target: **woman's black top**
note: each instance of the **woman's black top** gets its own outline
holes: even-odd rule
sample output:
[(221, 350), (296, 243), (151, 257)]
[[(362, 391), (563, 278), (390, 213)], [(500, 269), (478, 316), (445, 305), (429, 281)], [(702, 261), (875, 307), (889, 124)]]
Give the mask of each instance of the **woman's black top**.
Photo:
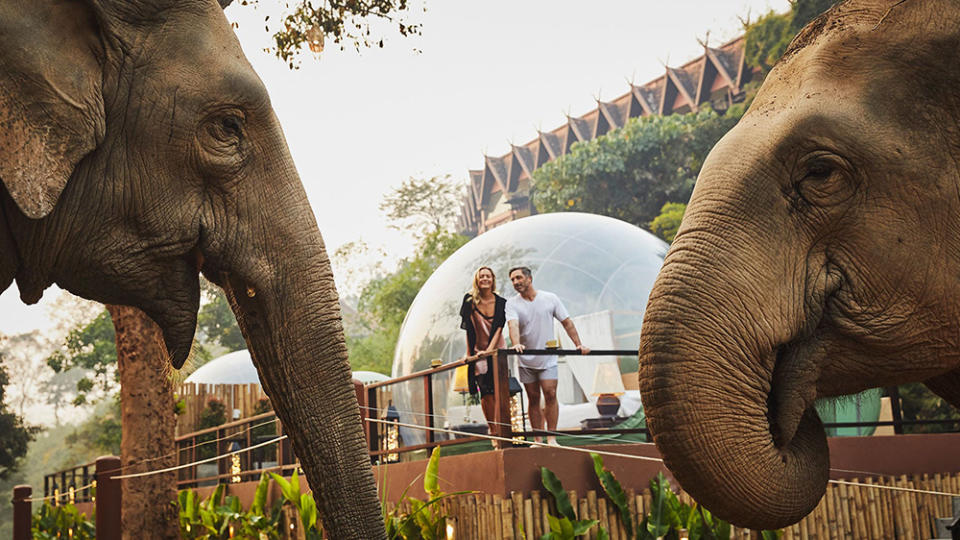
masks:
[[(475, 354), (476, 338), (475, 328), (471, 319), (472, 311), (476, 309), (471, 296), (468, 292), (464, 297), (460, 311), (461, 321), (460, 327), (466, 331), (468, 342), (468, 355)], [(491, 340), (497, 330), (505, 327), (505, 311), (506, 299), (494, 293), (495, 299), (495, 308), (490, 333)]]

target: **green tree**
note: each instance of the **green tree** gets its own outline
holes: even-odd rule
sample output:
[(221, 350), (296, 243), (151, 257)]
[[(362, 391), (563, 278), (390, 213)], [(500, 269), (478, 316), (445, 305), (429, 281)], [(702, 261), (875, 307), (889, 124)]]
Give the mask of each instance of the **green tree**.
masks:
[[(288, 11), (280, 20), (280, 30), (273, 32), (274, 46), (271, 51), (292, 69), (296, 69), (298, 56), (305, 47), (317, 54), (324, 50), (326, 39), (330, 39), (343, 50), (350, 43), (357, 51), (361, 47), (384, 46), (384, 38), (374, 35), (372, 30), (381, 27), (383, 21), (394, 25), (401, 36), (419, 35), (422, 31), (419, 24), (411, 23), (407, 17), (410, 11), (408, 0), (326, 0), (322, 3), (308, 0), (284, 3)], [(240, 5), (257, 7), (259, 0), (240, 0)], [(266, 32), (270, 32), (270, 18), (268, 14), (264, 20)], [(234, 0), (219, 0), (222, 7), (230, 5)]]
[(745, 61), (747, 65), (759, 68), (764, 77), (784, 53), (795, 32), (790, 32), (790, 14), (780, 14), (770, 11), (755, 22), (746, 26), (745, 31)]
[(380, 204), (380, 210), (384, 212), (387, 218), (393, 221), (390, 226), (397, 229), (411, 232), (416, 239), (428, 234), (452, 229), (458, 215), (463, 192), (462, 187), (452, 182), (450, 175), (440, 177), (436, 176), (425, 179), (410, 178), (386, 195)]
[(54, 425), (58, 426), (62, 424), (60, 415), (64, 407), (72, 403), (73, 399), (76, 395), (77, 384), (85, 375), (84, 371), (80, 369), (72, 369), (57, 373), (45, 380), (39, 387), (42, 395), (45, 396), (45, 403), (51, 407), (54, 417)]
[[(900, 385), (899, 392), (901, 400), (902, 416), (903, 420), (951, 420), (960, 417), (960, 413), (954, 407), (939, 396), (930, 391), (926, 386), (919, 382)], [(956, 430), (957, 424), (923, 425), (905, 426), (904, 431), (910, 433), (929, 433), (948, 432)]]
[(51, 354), (47, 359), (47, 364), (57, 375), (79, 367), (87, 374), (78, 380), (76, 384), (77, 394), (73, 401), (74, 406), (88, 403), (91, 392), (98, 391), (104, 394), (112, 394), (118, 389), (119, 381), (117, 369), (117, 358), (114, 326), (109, 312), (104, 308), (93, 320), (81, 324), (69, 331), (62, 346)]
[(667, 203), (662, 207), (659, 215), (650, 223), (650, 230), (662, 239), (671, 244), (677, 233), (687, 206), (685, 203)]
[(402, 260), (397, 271), (367, 284), (360, 299), (359, 308), (382, 323), (399, 328), (407, 311), (423, 284), (440, 264), (468, 240), (465, 236), (440, 230), (430, 233), (417, 245), (414, 256)]
[(753, 23), (745, 24), (745, 62), (750, 66), (759, 68), (764, 76), (768, 73), (773, 66), (782, 56), (790, 43), (799, 31), (808, 23), (835, 4), (836, 0), (797, 0), (791, 3), (791, 10), (784, 14), (778, 14), (773, 11), (769, 12)]
[(377, 371), (383, 373), (390, 373), (394, 351), (400, 328), (407, 311), (426, 280), (443, 261), (470, 239), (464, 236), (443, 230), (438, 230), (429, 233), (420, 240), (413, 256), (401, 260), (396, 271), (369, 281), (360, 294), (359, 309), (370, 332), (363, 336), (355, 337), (347, 336), (347, 342), (352, 369)]
[(6, 479), (12, 472), (16, 470), (22, 458), (26, 455), (29, 443), (34, 439), (39, 428), (25, 425), (23, 418), (7, 410), (5, 404), (5, 389), (9, 382), (8, 376), (0, 356), (0, 479)]
[(41, 332), (35, 330), (2, 338), (0, 350), (5, 368), (10, 376), (9, 385), (6, 389), (6, 403), (14, 413), (21, 417), (25, 416), (28, 407), (42, 403), (42, 399), (38, 391), (42, 387), (49, 374), (45, 370), (37, 369), (37, 361), (49, 354), (51, 344)]
[[(82, 456), (92, 456), (108, 454), (113, 455), (121, 455), (122, 428), (121, 415), (121, 402), (119, 393), (115, 393), (109, 400), (104, 400), (98, 404), (91, 415), (66, 436), (65, 442), (73, 455)], [(80, 462), (87, 458), (81, 458)]]
[(200, 309), (198, 315), (198, 327), (205, 342), (215, 343), (223, 347), (229, 352), (246, 349), (247, 345), (239, 327), (234, 314), (222, 289), (204, 279), (202, 283), (202, 292), (207, 301)]
[(533, 201), (539, 212), (580, 211), (612, 216), (644, 228), (659, 214), (666, 202), (687, 202), (706, 155), (713, 146), (742, 116), (744, 105), (736, 105), (721, 116), (710, 110), (682, 115), (640, 117), (632, 119), (623, 127), (590, 141), (574, 144), (570, 153), (546, 164), (533, 173)]

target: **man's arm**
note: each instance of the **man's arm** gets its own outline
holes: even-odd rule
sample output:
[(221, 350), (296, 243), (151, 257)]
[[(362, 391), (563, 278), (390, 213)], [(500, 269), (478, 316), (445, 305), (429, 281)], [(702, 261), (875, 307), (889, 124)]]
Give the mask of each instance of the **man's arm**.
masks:
[(516, 320), (508, 320), (507, 323), (511, 342), (515, 351), (522, 353), (524, 350), (524, 346), (520, 343), (518, 321)]
[(497, 329), (491, 337), (487, 349), (482, 352), (489, 353), (493, 352), (497, 350), (497, 344), (499, 343), (503, 328), (502, 327)]
[(582, 345), (577, 331), (571, 318), (567, 317), (561, 323), (564, 329), (576, 347), (576, 348), (580, 350), (581, 354), (589, 354), (590, 349)]

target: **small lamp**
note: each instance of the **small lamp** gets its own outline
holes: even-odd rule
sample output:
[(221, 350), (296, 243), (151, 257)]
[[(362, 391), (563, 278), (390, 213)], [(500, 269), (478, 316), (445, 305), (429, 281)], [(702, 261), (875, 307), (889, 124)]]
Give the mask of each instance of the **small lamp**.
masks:
[(385, 420), (392, 422), (397, 422), (400, 420), (400, 416), (395, 406), (390, 402), (385, 415)]
[(455, 369), (454, 374), (453, 391), (464, 394), (469, 392), (469, 373), (470, 365), (461, 365)]
[(319, 54), (324, 50), (324, 34), (323, 29), (314, 24), (305, 32), (309, 49), (314, 53)]
[[(384, 420), (389, 422), (386, 426), (385, 432), (381, 442), (381, 449), (389, 451), (395, 450), (399, 448), (399, 427), (397, 423), (401, 419), (398, 411), (391, 401), (385, 413)], [(389, 462), (397, 461), (400, 456), (396, 453), (392, 452), (385, 455), (384, 461)]]
[(231, 475), (230, 480), (231, 483), (238, 483), (242, 480), (240, 474), (242, 469), (241, 466), (241, 461), (239, 453), (235, 453), (232, 452), (238, 452), (242, 448), (238, 441), (232, 441), (228, 448), (228, 452), (232, 453), (231, 458), (230, 471)]
[(508, 380), (509, 393), (511, 397), (518, 393), (522, 392), (522, 388), (517, 378), (511, 376)]
[(620, 409), (620, 401), (618, 396), (624, 394), (625, 390), (619, 368), (618, 364), (614, 362), (605, 362), (596, 364), (594, 376), (593, 387), (591, 395), (598, 396), (596, 404), (597, 409), (600, 415), (604, 417), (614, 417)]
[[(513, 430), (518, 432), (526, 430), (526, 414), (521, 385), (517, 378), (510, 376), (508, 380), (509, 396), (511, 420), (511, 425)], [(522, 437), (515, 437), (514, 440), (523, 440)]]

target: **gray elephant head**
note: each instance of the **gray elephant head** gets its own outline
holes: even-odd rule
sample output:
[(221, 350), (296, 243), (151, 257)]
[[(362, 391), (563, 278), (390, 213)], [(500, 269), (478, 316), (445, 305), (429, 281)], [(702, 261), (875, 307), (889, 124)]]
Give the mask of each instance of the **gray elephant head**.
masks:
[(321, 236), (265, 89), (246, 59), (216, 0), (9, 0), (0, 4), (0, 139), (0, 291), (15, 278), (24, 301), (33, 303), (52, 282), (78, 295), (106, 303), (131, 305), (144, 310), (161, 328), (174, 366), (180, 367), (189, 353), (196, 324), (199, 271), (226, 290), (253, 354), (261, 378), (315, 492), (328, 532), (337, 538), (376, 538), (384, 536), (372, 473), (366, 451), (341, 328), (338, 298)]
[(818, 504), (828, 479), (829, 457), (823, 427), (813, 408), (816, 399), (920, 380), (957, 406), (960, 402), (960, 183), (960, 4), (947, 0), (912, 1), (868, 0), (843, 2), (804, 28), (766, 79), (745, 117), (712, 150), (700, 175), (684, 220), (649, 299), (641, 340), (641, 391), (654, 439), (681, 486), (708, 508), (739, 526), (778, 528), (798, 521)]

